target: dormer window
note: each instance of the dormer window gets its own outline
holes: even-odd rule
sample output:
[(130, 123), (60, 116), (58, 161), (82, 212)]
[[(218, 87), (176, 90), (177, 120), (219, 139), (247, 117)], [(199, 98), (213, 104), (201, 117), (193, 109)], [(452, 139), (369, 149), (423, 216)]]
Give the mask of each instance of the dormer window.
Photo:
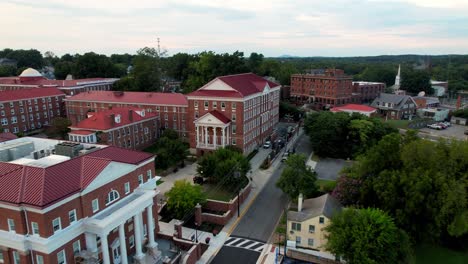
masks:
[(122, 116), (118, 115), (115, 117), (115, 121), (116, 123), (120, 123), (121, 121), (121, 117)]
[(120, 198), (120, 197), (119, 193), (115, 190), (111, 190), (108, 194), (105, 203), (106, 201), (106, 205), (108, 205), (115, 201), (116, 200)]

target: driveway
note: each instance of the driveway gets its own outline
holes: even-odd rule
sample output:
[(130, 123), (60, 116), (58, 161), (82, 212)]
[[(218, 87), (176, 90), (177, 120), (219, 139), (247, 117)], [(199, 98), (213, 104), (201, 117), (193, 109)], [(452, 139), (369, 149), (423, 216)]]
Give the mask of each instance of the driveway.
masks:
[(457, 125), (453, 125), (443, 130), (438, 130), (427, 128), (423, 128), (419, 130), (422, 133), (427, 134), (432, 136), (441, 137), (451, 138), (453, 137), (457, 139), (463, 140), (467, 140), (468, 136), (464, 134), (465, 130), (467, 130), (468, 128), (467, 126)]
[(315, 168), (315, 170), (317, 174), (317, 178), (321, 179), (332, 180), (336, 180), (339, 176), (339, 172), (345, 167), (349, 167), (352, 163), (353, 162), (340, 159), (325, 158), (321, 158), (318, 162)]

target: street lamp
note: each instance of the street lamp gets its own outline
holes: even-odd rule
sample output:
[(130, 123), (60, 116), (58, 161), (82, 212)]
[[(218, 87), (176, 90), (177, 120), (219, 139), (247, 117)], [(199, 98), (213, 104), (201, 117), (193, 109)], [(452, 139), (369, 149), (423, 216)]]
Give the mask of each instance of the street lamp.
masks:
[[(238, 213), (238, 219), (240, 216), (240, 184), (237, 190), (237, 197)], [(242, 174), (238, 171), (236, 171), (234, 172), (234, 176), (236, 179), (240, 179), (241, 175)]]

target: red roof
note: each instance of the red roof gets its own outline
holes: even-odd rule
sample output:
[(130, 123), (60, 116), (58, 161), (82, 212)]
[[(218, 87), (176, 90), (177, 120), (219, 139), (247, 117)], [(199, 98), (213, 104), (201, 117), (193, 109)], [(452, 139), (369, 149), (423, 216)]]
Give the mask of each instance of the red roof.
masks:
[(89, 135), (94, 133), (93, 131), (83, 130), (73, 130), (68, 133), (70, 134), (85, 135)]
[(127, 92), (105, 91), (90, 91), (75, 95), (66, 99), (68, 101), (75, 101), (98, 102), (123, 103), (130, 104), (140, 104), (163, 105), (168, 105), (189, 106), (185, 95), (178, 93), (169, 93), (147, 92)]
[[(190, 93), (189, 96), (200, 96), (223, 97), (245, 97), (253, 94), (262, 92), (267, 84), (271, 88), (275, 87), (280, 86), (279, 84), (269, 81), (255, 74), (251, 73), (242, 73), (244, 74), (239, 74), (223, 76), (218, 77), (203, 87), (194, 92)], [(236, 91), (214, 90), (204, 89), (216, 80), (220, 80)]]
[(0, 142), (4, 142), (10, 140), (18, 138), (16, 135), (10, 132), (2, 132), (4, 133), (0, 133)]
[(376, 110), (375, 108), (366, 105), (354, 104), (347, 104), (347, 105), (335, 107), (334, 107), (329, 110), (333, 112), (347, 111), (351, 111), (368, 112), (372, 112)]
[(230, 119), (225, 116), (225, 115), (220, 112), (216, 110), (213, 110), (209, 112), (209, 113), (218, 119), (225, 124), (226, 124), (230, 122)]
[(49, 167), (43, 168), (0, 162), (0, 201), (17, 204), (22, 203), (42, 207), (49, 205), (84, 189), (108, 166), (111, 161), (132, 164), (139, 164), (153, 157), (151, 154), (110, 146), (90, 153)]
[(1, 91), (0, 94), (0, 102), (7, 102), (15, 100), (25, 99), (29, 99), (41, 97), (52, 96), (56, 96), (65, 95), (63, 92), (58, 89), (53, 87), (48, 87), (50, 88), (43, 88), (39, 89), (35, 88), (28, 88), (24, 89), (12, 90)]
[(21, 85), (31, 85), (40, 87), (42, 86), (67, 87), (72, 87), (84, 85), (90, 85), (102, 83), (113, 82), (117, 80), (116, 78), (89, 78), (85, 79), (65, 80), (54, 80), (48, 79), (44, 77), (4, 77), (0, 79), (0, 84)]
[[(89, 117), (79, 122), (77, 125), (70, 127), (71, 129), (80, 130), (92, 129), (95, 130), (106, 130), (118, 127), (125, 126), (137, 122), (157, 117), (154, 113), (145, 112), (145, 116), (142, 116), (136, 112), (139, 111), (144, 111), (144, 109), (132, 108), (112, 108), (114, 109), (105, 110), (97, 112), (92, 112), (88, 113)], [(120, 123), (117, 123), (114, 119), (120, 115)], [(131, 114), (132, 119), (133, 120), (129, 119)], [(70, 132), (75, 133), (75, 130)]]

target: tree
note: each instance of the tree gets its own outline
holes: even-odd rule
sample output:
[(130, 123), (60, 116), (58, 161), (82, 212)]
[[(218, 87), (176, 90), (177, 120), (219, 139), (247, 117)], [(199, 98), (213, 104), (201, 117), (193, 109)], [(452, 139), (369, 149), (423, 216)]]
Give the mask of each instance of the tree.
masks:
[(133, 78), (134, 86), (137, 91), (144, 91), (148, 92), (153, 91), (161, 91), (161, 69), (160, 60), (158, 56), (153, 56), (151, 50), (144, 49), (139, 51), (139, 53), (133, 60), (133, 68), (130, 74)]
[(156, 167), (163, 169), (167, 169), (167, 168), (176, 164), (180, 162), (182, 167), (184, 165), (184, 161), (189, 153), (189, 147), (187, 143), (181, 141), (175, 131), (171, 129), (166, 129), (158, 140), (155, 145), (155, 151), (156, 157), (155, 159)]
[(318, 187), (316, 184), (316, 173), (310, 169), (306, 164), (306, 156), (301, 154), (292, 154), (286, 161), (286, 166), (283, 171), (279, 179), (276, 184), (278, 187), (292, 199), (296, 199), (301, 192), (305, 197), (311, 197), (318, 192)]
[[(228, 147), (224, 148), (220, 148), (215, 151), (204, 156), (202, 158), (198, 164), (197, 173), (202, 176), (209, 179), (212, 183), (217, 183), (227, 188), (232, 191), (235, 191), (244, 186), (248, 182), (246, 176), (251, 167), (249, 160), (239, 151)], [(235, 174), (239, 172), (239, 176)]]
[(13, 50), (9, 49), (8, 51), (9, 51), (4, 57), (11, 59), (13, 59), (17, 61), (17, 67), (20, 68), (27, 68), (29, 67), (37, 69), (41, 69), (44, 63), (42, 54), (37, 50), (33, 49), (27, 50), (18, 49), (20, 50)]
[(167, 203), (169, 210), (175, 213), (176, 217), (179, 219), (183, 219), (185, 215), (186, 215), (192, 212), (197, 204), (203, 204), (206, 202), (206, 198), (201, 186), (197, 185), (191, 185), (191, 183), (186, 180), (179, 180), (174, 182), (174, 186), (168, 192), (164, 193), (167, 198)]
[(364, 264), (407, 263), (410, 255), (410, 246), (409, 239), (405, 232), (397, 228), (391, 217), (382, 210), (369, 208), (367, 209), (356, 209), (350, 208), (342, 211), (332, 217), (331, 222), (325, 229), (328, 233), (327, 238), (327, 243), (325, 248), (332, 253), (343, 258), (348, 264), (362, 263)]
[(52, 120), (52, 121), (50, 126), (45, 131), (48, 137), (58, 137), (62, 139), (68, 138), (67, 137), (68, 132), (70, 132), (69, 126), (71, 126), (71, 122), (69, 119), (62, 117), (57, 117)]
[(5, 77), (14, 76), (16, 73), (16, 67), (9, 65), (2, 65), (4, 66), (0, 66), (0, 77)]
[(89, 52), (84, 54), (77, 57), (74, 67), (72, 67), (74, 78), (84, 78), (107, 77), (120, 77), (124, 75), (125, 71), (124, 72), (113, 64), (110, 59), (105, 55), (101, 55), (93, 52)]
[(247, 62), (247, 65), (250, 71), (256, 74), (259, 74), (261, 65), (263, 62), (263, 58), (264, 58), (263, 54), (261, 54), (253, 52), (250, 55)]
[(429, 95), (434, 93), (430, 83), (430, 75), (428, 72), (421, 70), (404, 69), (402, 72), (401, 89), (406, 91), (410, 93), (418, 93), (422, 91)]
[(359, 190), (362, 184), (361, 180), (353, 178), (346, 174), (343, 174), (338, 178), (337, 183), (334, 189), (333, 188), (332, 196), (336, 198), (341, 204), (345, 206), (359, 204), (360, 192)]

